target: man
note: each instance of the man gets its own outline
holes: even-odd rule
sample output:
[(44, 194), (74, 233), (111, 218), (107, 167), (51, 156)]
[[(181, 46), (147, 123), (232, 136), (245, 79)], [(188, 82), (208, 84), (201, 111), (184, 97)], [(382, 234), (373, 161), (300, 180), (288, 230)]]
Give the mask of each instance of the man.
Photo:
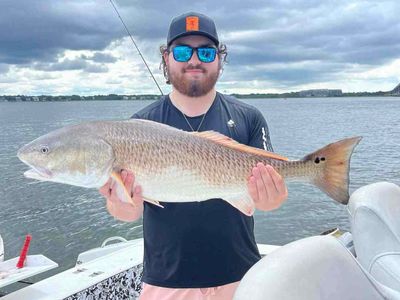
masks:
[[(112, 215), (121, 220), (128, 221), (137, 220), (143, 213), (143, 230), (145, 250), (142, 299), (231, 299), (240, 280), (250, 267), (260, 259), (254, 236), (254, 220), (220, 199), (213, 199), (203, 202), (181, 203), (162, 203), (163, 208), (143, 202), (141, 187), (134, 184), (134, 174), (124, 171), (121, 175), (136, 204), (136, 208), (119, 200), (110, 182), (99, 190), (107, 199), (107, 208)], [(167, 81), (172, 84), (172, 92), (133, 115), (133, 118), (147, 119), (167, 124), (186, 131), (198, 131), (215, 130), (246, 145), (272, 150), (266, 121), (258, 110), (231, 97), (216, 92), (215, 85), (221, 72), (226, 53), (226, 47), (220, 44), (214, 22), (206, 16), (198, 13), (189, 13), (173, 18), (169, 29), (166, 47), (161, 47), (163, 68)], [(249, 171), (248, 190), (255, 203), (256, 208), (266, 211), (278, 208), (287, 197), (287, 189), (280, 175), (271, 167), (260, 163)]]

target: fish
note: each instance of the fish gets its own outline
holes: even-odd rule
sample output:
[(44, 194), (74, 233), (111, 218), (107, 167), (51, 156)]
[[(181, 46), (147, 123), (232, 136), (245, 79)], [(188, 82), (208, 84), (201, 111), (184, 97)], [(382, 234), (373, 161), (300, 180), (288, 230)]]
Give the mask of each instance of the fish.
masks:
[(349, 197), (349, 181), (350, 159), (354, 149), (362, 137), (347, 138), (328, 145), (298, 160), (291, 160), (281, 155), (245, 145), (215, 131), (187, 132), (164, 124), (142, 119), (109, 121), (93, 121), (66, 126), (48, 133), (36, 139), (19, 149), (17, 155), (20, 160), (31, 168), (23, 174), (28, 178), (43, 181), (49, 181), (89, 188), (101, 188), (111, 177), (115, 183), (117, 193), (121, 200), (133, 204), (130, 193), (125, 187), (120, 175), (120, 170), (129, 170), (135, 174), (135, 184), (142, 186), (143, 200), (163, 208), (162, 202), (194, 202), (217, 198), (226, 201), (249, 217), (254, 213), (255, 205), (248, 191), (247, 184), (253, 167), (260, 162), (271, 165), (286, 181), (297, 180), (313, 184), (339, 203), (347, 204)]

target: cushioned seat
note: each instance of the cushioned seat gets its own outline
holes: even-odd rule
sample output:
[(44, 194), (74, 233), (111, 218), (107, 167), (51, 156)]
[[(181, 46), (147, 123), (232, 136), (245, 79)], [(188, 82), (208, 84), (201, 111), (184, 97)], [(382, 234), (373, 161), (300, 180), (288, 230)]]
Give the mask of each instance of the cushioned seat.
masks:
[(380, 283), (400, 292), (400, 187), (392, 183), (384, 182), (380, 182), (365, 186), (355, 191), (351, 196), (348, 207), (355, 250), (357, 255), (357, 259), (364, 268)]
[(317, 236), (296, 241), (281, 247), (262, 259), (249, 270), (242, 280), (235, 294), (235, 300), (322, 300), (326, 299), (357, 300), (400, 299), (400, 294), (379, 284), (363, 269), (354, 257), (334, 236)]

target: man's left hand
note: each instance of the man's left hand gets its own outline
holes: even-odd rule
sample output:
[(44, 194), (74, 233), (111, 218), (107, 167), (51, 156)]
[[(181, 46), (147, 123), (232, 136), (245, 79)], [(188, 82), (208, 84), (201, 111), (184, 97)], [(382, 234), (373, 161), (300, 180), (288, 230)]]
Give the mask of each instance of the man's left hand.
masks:
[(250, 195), (255, 203), (255, 207), (260, 210), (267, 211), (273, 210), (279, 208), (282, 204), (288, 197), (288, 193), (287, 188), (283, 179), (279, 173), (277, 173), (273, 167), (269, 165), (265, 165), (262, 163), (258, 163), (257, 166), (252, 169), (252, 173), (248, 181), (248, 190)]

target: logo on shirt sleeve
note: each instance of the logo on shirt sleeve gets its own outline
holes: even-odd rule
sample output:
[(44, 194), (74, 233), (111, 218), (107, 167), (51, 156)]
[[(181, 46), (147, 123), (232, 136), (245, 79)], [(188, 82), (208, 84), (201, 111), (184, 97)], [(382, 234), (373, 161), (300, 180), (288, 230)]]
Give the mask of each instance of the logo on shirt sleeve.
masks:
[(267, 145), (267, 141), (265, 127), (262, 127), (262, 134), (263, 146), (264, 150), (267, 150), (268, 149)]

